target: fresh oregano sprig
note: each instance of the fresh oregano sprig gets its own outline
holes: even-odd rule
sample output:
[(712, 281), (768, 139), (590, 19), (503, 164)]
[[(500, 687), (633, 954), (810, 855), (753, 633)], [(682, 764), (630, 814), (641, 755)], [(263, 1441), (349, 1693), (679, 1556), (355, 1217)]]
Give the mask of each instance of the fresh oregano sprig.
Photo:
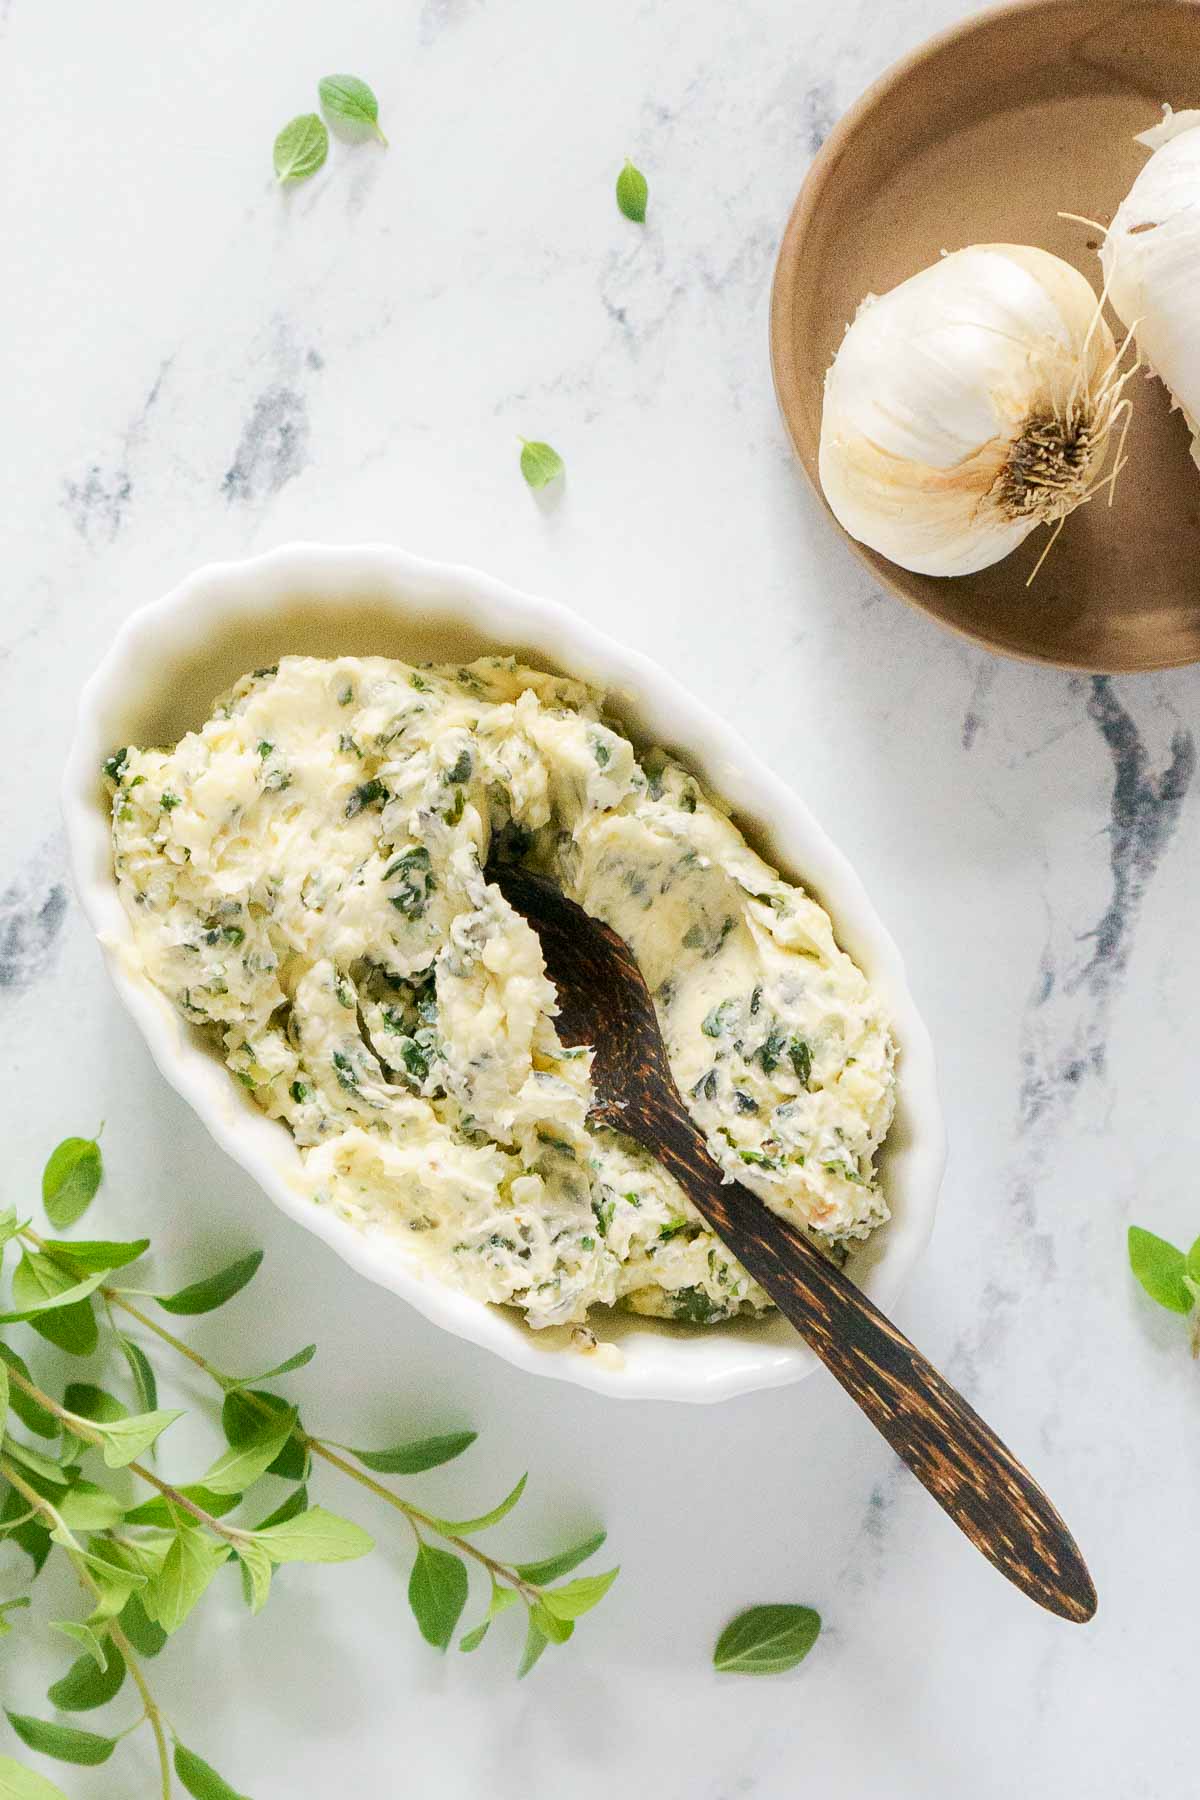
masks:
[[(78, 1764), (105, 1763), (125, 1737), (147, 1727), (155, 1743), (161, 1795), (168, 1800), (176, 1781), (197, 1800), (238, 1800), (234, 1789), (182, 1741), (154, 1698), (143, 1667), (183, 1625), (223, 1566), (237, 1566), (252, 1615), (268, 1603), (274, 1570), (286, 1562), (332, 1563), (366, 1555), (373, 1540), (358, 1524), (309, 1501), (308, 1484), (315, 1464), (335, 1469), (403, 1516), (416, 1546), (407, 1597), (423, 1637), (437, 1649), (452, 1643), (469, 1599), (471, 1565), (487, 1576), (486, 1609), (457, 1642), (465, 1653), (477, 1649), (501, 1612), (523, 1606), (527, 1633), (518, 1673), (528, 1673), (549, 1644), (566, 1642), (578, 1619), (604, 1597), (618, 1570), (564, 1581), (605, 1542), (603, 1530), (552, 1556), (519, 1564), (492, 1556), (473, 1540), (512, 1512), (524, 1493), (525, 1475), (494, 1507), (465, 1519), (444, 1518), (394, 1492), (377, 1475), (415, 1475), (456, 1459), (476, 1440), (472, 1431), (447, 1432), (378, 1449), (350, 1446), (306, 1430), (292, 1401), (260, 1384), (303, 1368), (316, 1352), (310, 1344), (262, 1373), (239, 1375), (221, 1369), (151, 1314), (148, 1305), (174, 1316), (201, 1316), (230, 1301), (255, 1277), (263, 1257), (257, 1251), (177, 1291), (162, 1294), (126, 1285), (122, 1272), (147, 1252), (145, 1237), (124, 1242), (46, 1237), (10, 1210), (0, 1213), (0, 1258), (11, 1241), (20, 1253), (0, 1325), (25, 1325), (70, 1355), (117, 1352), (132, 1389), (134, 1406), (94, 1381), (68, 1381), (58, 1394), (36, 1380), (20, 1353), (0, 1339), (0, 1532), (26, 1552), (35, 1577), (53, 1553), (68, 1560), (89, 1600), (86, 1617), (49, 1622), (82, 1652), (46, 1696), (61, 1713), (91, 1713), (136, 1690), (135, 1714), (108, 1734), (18, 1712), (7, 1714), (18, 1739), (39, 1754)], [(170, 1482), (146, 1459), (181, 1413), (158, 1406), (156, 1370), (126, 1320), (203, 1371), (219, 1393), (224, 1449), (192, 1479)], [(100, 1186), (103, 1165), (95, 1139), (67, 1139), (51, 1155), (42, 1184), (46, 1208), (57, 1230), (78, 1220)], [(0, 1755), (0, 1791), (37, 1800), (61, 1800), (60, 1789), (23, 1765)], [(268, 1474), (290, 1484), (284, 1500), (266, 1513), (253, 1497)], [(144, 1490), (131, 1501), (112, 1491), (102, 1476), (115, 1468), (126, 1470)], [(0, 1637), (9, 1634), (31, 1598), (23, 1593), (0, 1602)]]
[(1200, 1357), (1200, 1312), (1196, 1311), (1200, 1298), (1200, 1237), (1186, 1253), (1168, 1241), (1140, 1227), (1131, 1226), (1128, 1231), (1128, 1252), (1131, 1269), (1148, 1296), (1165, 1309), (1183, 1315), (1195, 1313), (1191, 1336), (1193, 1356)]

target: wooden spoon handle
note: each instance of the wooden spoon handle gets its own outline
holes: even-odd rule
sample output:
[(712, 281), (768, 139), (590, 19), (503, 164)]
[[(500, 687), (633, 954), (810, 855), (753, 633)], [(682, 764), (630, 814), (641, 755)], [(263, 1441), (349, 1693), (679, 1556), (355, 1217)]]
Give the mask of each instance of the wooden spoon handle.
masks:
[(740, 1184), (727, 1182), (704, 1146), (691, 1119), (665, 1106), (656, 1124), (653, 1148), (730, 1250), (769, 1295), (926, 1488), (972, 1542), (1015, 1585), (1048, 1610), (1077, 1623), (1092, 1617), (1098, 1600), (1091, 1577), (1069, 1530), (1041, 1488), (978, 1414), (855, 1285), (795, 1230)]

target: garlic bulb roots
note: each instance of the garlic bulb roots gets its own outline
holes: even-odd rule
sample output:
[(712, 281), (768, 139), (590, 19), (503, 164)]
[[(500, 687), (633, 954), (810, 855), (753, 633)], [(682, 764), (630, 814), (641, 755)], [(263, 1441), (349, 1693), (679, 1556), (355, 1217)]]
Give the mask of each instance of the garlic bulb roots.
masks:
[(1109, 300), (1124, 323), (1135, 331), (1140, 355), (1164, 381), (1192, 431), (1192, 456), (1200, 468), (1200, 109), (1173, 113), (1167, 106), (1163, 122), (1136, 139), (1153, 152), (1113, 219), (1100, 252)]
[(1094, 491), (1113, 424), (1124, 408), (1115, 347), (1091, 284), (1063, 260), (1034, 247), (997, 244), (962, 249), (860, 307), (826, 376), (819, 465), (822, 487), (836, 518), (853, 537), (909, 570), (943, 577), (974, 572), (1011, 553), (1038, 524), (1059, 522)]

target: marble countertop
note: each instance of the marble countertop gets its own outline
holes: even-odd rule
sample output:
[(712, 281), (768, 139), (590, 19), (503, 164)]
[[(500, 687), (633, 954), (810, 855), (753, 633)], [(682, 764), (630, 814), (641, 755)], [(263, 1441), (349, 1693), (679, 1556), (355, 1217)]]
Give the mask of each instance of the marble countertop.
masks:
[[(442, 1661), (420, 1642), (405, 1605), (408, 1546), (333, 1479), (318, 1494), (380, 1532), (376, 1555), (344, 1570), (293, 1569), (252, 1628), (228, 1582), (154, 1669), (179, 1730), (247, 1795), (447, 1796), (783, 1800), (796, 1792), (903, 1800), (1176, 1794), (1196, 1661), (1189, 1597), (1200, 1448), (1186, 1326), (1145, 1303), (1125, 1267), (1128, 1221), (1188, 1242), (1200, 1227), (1194, 1155), (1198, 673), (1109, 681), (1026, 667), (972, 650), (882, 592), (836, 538), (794, 465), (770, 390), (766, 314), (775, 247), (802, 174), (832, 121), (887, 62), (966, 10), (957, 0), (564, 5), (561, 0), (259, 0), (188, 8), (1, 0), (0, 37), (7, 122), (0, 316), (8, 474), (2, 611), (4, 860), (0, 881), (0, 1053), (7, 1104), (4, 1199), (24, 1206), (56, 1139), (103, 1124), (110, 1179), (92, 1217), (107, 1236), (151, 1220), (162, 1266), (185, 1278), (234, 1246), (265, 1245), (261, 1301), (196, 1325), (196, 1340), (282, 1356), (312, 1335), (321, 1354), (293, 1387), (316, 1426), (350, 1439), (471, 1422), (482, 1434), (468, 1462), (426, 1478), (432, 1505), (487, 1503), (528, 1466), (529, 1498), (495, 1541), (516, 1554), (602, 1518), (623, 1577), (571, 1644), (517, 1686), (514, 1640)], [(899, 1319), (1032, 1464), (1077, 1532), (1102, 1595), (1098, 1619), (1081, 1631), (1037, 1612), (972, 1553), (826, 1377), (707, 1410), (620, 1404), (518, 1373), (429, 1326), (275, 1214), (166, 1088), (116, 1001), (67, 884), (55, 789), (78, 687), (126, 614), (199, 564), (295, 538), (388, 539), (557, 597), (672, 668), (800, 788), (852, 857), (900, 943), (938, 1048), (952, 1149), (938, 1226)], [(392, 149), (340, 146), (314, 182), (281, 194), (269, 172), (273, 133), (336, 68), (360, 71), (379, 91)], [(818, 1606), (826, 1630), (801, 1670), (772, 1682), (716, 1678), (707, 1663), (717, 1631), (745, 1603), (792, 1598)], [(35, 1712), (61, 1659), (43, 1605), (3, 1652), (3, 1701)], [(141, 1740), (105, 1769), (53, 1771), (75, 1800), (154, 1790)], [(567, 459), (565, 490), (536, 500), (517, 474), (517, 434), (549, 439)], [(627, 154), (651, 182), (644, 230), (618, 215), (611, 185)]]

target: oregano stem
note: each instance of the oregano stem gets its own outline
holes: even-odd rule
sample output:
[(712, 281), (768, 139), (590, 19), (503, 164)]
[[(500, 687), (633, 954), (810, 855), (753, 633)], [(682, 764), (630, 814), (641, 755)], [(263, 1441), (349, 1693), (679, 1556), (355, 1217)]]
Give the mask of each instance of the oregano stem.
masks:
[[(227, 1526), (174, 1487), (136, 1460), (124, 1465), (132, 1473), (154, 1488), (172, 1504), (177, 1506), (216, 1534), (235, 1544), (246, 1541), (250, 1534), (231, 1526)], [(95, 1446), (104, 1443), (103, 1433), (62, 1406), (14, 1369), (9, 1369), (10, 1380), (35, 1401), (60, 1420), (67, 1430), (83, 1441)]]
[[(335, 1467), (413, 1522), (417, 1520), (477, 1562), (505, 1584), (515, 1588), (524, 1598), (537, 1597), (538, 1590), (521, 1579), (512, 1568), (493, 1558), (465, 1539), (452, 1536), (441, 1530), (434, 1519), (341, 1457), (322, 1440), (298, 1428), (293, 1434), (312, 1454)], [(213, 1367), (204, 1356), (125, 1299), (119, 1291), (101, 1286), (99, 1290), (108, 1305), (117, 1307), (128, 1313), (224, 1388)], [(273, 1416), (272, 1409), (249, 1389), (241, 1389), (246, 1402), (264, 1416)], [(213, 1527), (220, 1531), (219, 1522)]]
[(110, 1640), (123, 1657), (128, 1671), (136, 1685), (155, 1738), (159, 1764), (162, 1800), (171, 1800), (171, 1767), (161, 1713), (155, 1701), (129, 1640), (115, 1618), (109, 1625), (108, 1634)]

